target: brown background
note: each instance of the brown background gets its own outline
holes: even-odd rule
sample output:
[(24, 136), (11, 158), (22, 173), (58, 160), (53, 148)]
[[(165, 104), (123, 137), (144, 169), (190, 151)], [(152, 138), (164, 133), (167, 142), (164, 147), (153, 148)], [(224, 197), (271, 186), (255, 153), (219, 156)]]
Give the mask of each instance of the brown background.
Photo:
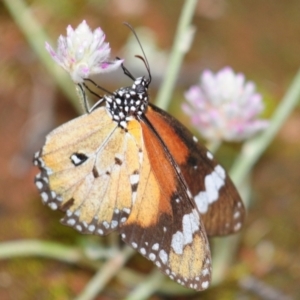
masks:
[[(53, 79), (32, 50), (2, 2), (0, 8), (0, 228), (0, 242), (22, 239), (38, 239), (55, 241), (70, 245), (86, 242), (84, 238), (58, 222), (60, 214), (49, 210), (42, 205), (32, 180), (37, 171), (31, 164), (33, 153), (43, 144), (45, 134), (58, 125), (76, 116), (76, 112), (55, 84)], [(256, 82), (258, 90), (263, 94), (266, 107), (264, 118), (271, 116), (300, 65), (300, 2), (296, 0), (285, 1), (277, 0), (246, 0), (242, 1), (202, 0), (198, 5), (193, 22), (197, 29), (191, 51), (187, 54), (180, 75), (170, 111), (188, 125), (188, 117), (181, 115), (180, 104), (183, 100), (182, 93), (192, 84), (196, 83), (201, 72), (205, 67), (216, 71), (225, 66), (230, 66), (236, 71), (245, 73), (246, 77)], [(253, 176), (252, 203), (242, 235), (242, 241), (231, 272), (224, 283), (201, 294), (201, 299), (262, 299), (240, 287), (237, 282), (243, 275), (250, 275), (294, 298), (299, 298), (300, 266), (299, 260), (300, 244), (299, 168), (300, 164), (300, 112), (298, 108), (291, 116), (254, 169)], [(65, 28), (70, 23), (74, 28), (85, 18), (93, 29), (100, 26), (106, 33), (115, 55), (118, 55), (131, 33), (121, 24), (127, 20), (136, 28), (144, 26), (155, 31), (158, 49), (169, 53), (183, 1), (136, 1), (132, 0), (92, 1), (28, 1), (33, 14), (53, 41), (61, 34), (65, 34)], [(92, 271), (49, 260), (31, 257), (0, 261), (0, 299), (70, 299), (81, 291), (92, 275)], [(127, 292), (125, 287), (120, 288), (120, 284), (113, 281), (97, 299), (121, 299), (120, 291)], [(232, 157), (239, 146), (224, 145), (218, 155), (223, 164), (230, 165), (226, 157)], [(147, 272), (151, 267), (146, 260), (137, 255), (129, 264), (132, 268)], [(128, 82), (122, 76), (105, 83), (106, 88), (113, 90)], [(163, 74), (154, 79), (151, 92), (153, 99)], [(150, 299), (166, 299), (160, 295), (155, 295)], [(129, 66), (137, 63), (134, 59), (128, 59)], [(100, 239), (88, 238), (96, 244)], [(155, 69), (155, 62), (150, 61), (150, 65)], [(178, 296), (171, 299), (185, 299)]]

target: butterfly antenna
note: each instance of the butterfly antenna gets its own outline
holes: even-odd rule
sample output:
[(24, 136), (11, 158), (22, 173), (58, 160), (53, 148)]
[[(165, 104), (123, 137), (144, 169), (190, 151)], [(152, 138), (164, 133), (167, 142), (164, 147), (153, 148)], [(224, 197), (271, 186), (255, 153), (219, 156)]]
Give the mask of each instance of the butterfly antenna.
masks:
[(144, 63), (148, 73), (149, 79), (149, 85), (151, 82), (152, 78), (150, 68), (150, 66), (145, 53), (140, 41), (135, 31), (131, 25), (129, 23), (125, 22), (123, 24), (129, 28), (131, 30), (135, 37), (140, 47), (143, 54), (143, 57), (137, 55), (134, 57), (140, 58)]

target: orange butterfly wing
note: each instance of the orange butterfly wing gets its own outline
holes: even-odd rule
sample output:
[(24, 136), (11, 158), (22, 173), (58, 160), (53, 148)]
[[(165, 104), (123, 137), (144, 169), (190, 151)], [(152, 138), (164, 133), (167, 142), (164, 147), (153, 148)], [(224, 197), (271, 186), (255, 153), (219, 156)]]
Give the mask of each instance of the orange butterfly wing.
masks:
[(173, 117), (164, 111), (153, 105), (149, 104), (146, 117), (152, 125), (165, 144), (180, 170), (182, 178), (191, 191), (194, 201), (194, 205), (200, 213), (206, 232), (208, 236), (224, 235), (236, 232), (241, 228), (245, 217), (245, 211), (243, 203), (236, 189), (228, 175), (225, 171), (214, 159), (212, 154), (203, 146), (198, 143), (196, 138), (178, 121)]
[[(203, 225), (199, 215), (189, 198), (188, 192), (182, 183), (162, 144), (148, 124), (141, 121), (144, 145), (142, 149), (143, 157), (141, 173), (139, 175), (139, 181), (136, 198), (129, 218), (121, 227), (119, 231), (123, 240), (147, 258), (154, 262), (162, 271), (172, 279), (187, 287), (202, 290), (208, 287), (211, 277), (211, 262), (209, 246)], [(127, 130), (130, 134), (130, 122)]]

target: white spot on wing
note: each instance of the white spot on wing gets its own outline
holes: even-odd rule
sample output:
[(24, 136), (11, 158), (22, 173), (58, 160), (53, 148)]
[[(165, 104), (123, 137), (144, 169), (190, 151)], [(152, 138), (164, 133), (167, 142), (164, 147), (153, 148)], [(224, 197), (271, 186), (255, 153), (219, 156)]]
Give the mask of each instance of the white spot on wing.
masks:
[(234, 219), (238, 219), (240, 216), (240, 212), (238, 211), (236, 211), (233, 216)]
[(93, 232), (95, 229), (95, 225), (92, 224), (88, 226), (88, 230), (91, 232)]
[(58, 207), (56, 203), (53, 202), (49, 204), (49, 207), (53, 210), (57, 210)]
[(41, 188), (42, 190), (43, 185), (41, 181), (36, 181), (36, 183), (35, 183), (37, 188), (40, 190)]
[(44, 168), (48, 176), (52, 175), (53, 173), (52, 169), (48, 168), (49, 167), (44, 166)]
[(200, 273), (204, 276), (205, 276), (209, 274), (209, 272), (208, 268), (207, 268), (203, 269), (204, 270)]
[(197, 206), (199, 212), (202, 213), (206, 213), (208, 209), (208, 200), (206, 192), (200, 192), (200, 193), (196, 195), (194, 199)]
[(111, 228), (113, 229), (117, 227), (118, 225), (118, 221), (114, 220), (111, 222)]
[(208, 281), (204, 281), (204, 283), (203, 281), (201, 285), (202, 287), (204, 289), (208, 288), (209, 284), (209, 282)]
[(171, 246), (176, 254), (177, 254), (181, 255), (183, 252), (184, 237), (182, 232), (178, 231), (172, 236)]
[(154, 261), (156, 259), (156, 255), (154, 253), (150, 253), (149, 255), (149, 259), (152, 261)]
[(173, 235), (172, 239), (171, 246), (176, 254), (180, 254), (179, 255), (183, 253), (183, 247), (186, 245), (190, 244), (193, 240), (193, 235), (198, 229), (199, 231), (199, 220), (197, 212), (194, 210), (189, 214), (187, 214), (183, 216), (182, 223), (183, 232), (178, 231)]
[(210, 204), (218, 200), (219, 196), (219, 192), (221, 188), (225, 183), (224, 179), (225, 179), (226, 175), (225, 170), (219, 165), (217, 165), (212, 173), (205, 176), (205, 181), (204, 179), (205, 187), (205, 191), (200, 191), (194, 198), (198, 209), (200, 213), (206, 213), (208, 209), (209, 204)]
[(213, 156), (211, 152), (207, 151), (207, 156), (211, 161), (213, 158)]
[(152, 247), (153, 250), (157, 251), (159, 248), (159, 244), (157, 243), (155, 243)]
[(130, 176), (130, 181), (131, 185), (137, 184), (139, 181), (139, 174), (134, 174)]
[(80, 160), (76, 154), (72, 154), (74, 155), (71, 155), (71, 159), (74, 164), (77, 165), (81, 163), (81, 158)]
[(241, 223), (240, 222), (238, 223), (234, 226), (234, 231), (238, 231), (241, 227)]
[[(159, 253), (159, 256), (162, 262), (165, 264), (168, 262), (168, 254), (163, 250), (162, 249)], [(167, 271), (166, 269), (166, 272), (168, 275)]]
[(68, 219), (67, 224), (71, 226), (75, 225), (76, 222), (75, 219)]
[(44, 193), (41, 193), (42, 200), (45, 204), (47, 202), (49, 198), (47, 193), (46, 192), (42, 192)]
[(130, 213), (130, 209), (128, 208), (124, 208), (123, 211), (128, 214)]
[(215, 168), (215, 172), (223, 179), (225, 179), (226, 175), (226, 173), (224, 169), (224, 168), (219, 165), (218, 164)]
[(106, 221), (105, 221), (102, 223), (105, 228), (108, 229), (110, 226), (108, 222)]

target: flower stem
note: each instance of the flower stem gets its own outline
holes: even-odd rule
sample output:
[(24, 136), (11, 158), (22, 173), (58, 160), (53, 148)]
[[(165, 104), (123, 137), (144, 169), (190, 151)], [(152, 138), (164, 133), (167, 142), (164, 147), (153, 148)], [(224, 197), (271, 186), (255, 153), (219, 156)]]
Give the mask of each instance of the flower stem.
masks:
[(0, 243), (0, 259), (9, 259), (15, 257), (40, 256), (50, 258), (69, 263), (76, 263), (82, 259), (83, 259), (82, 250), (81, 252), (78, 248), (65, 246), (61, 244), (51, 242), (35, 240), (25, 240), (23, 241), (17, 241)]
[(30, 9), (23, 0), (3, 0), (3, 2), (10, 13), (16, 24), (18, 25), (19, 29), (24, 35), (33, 50), (38, 57), (44, 65), (47, 70), (53, 77), (57, 84), (70, 101), (75, 108), (78, 112), (82, 113), (82, 110), (75, 93), (74, 92), (74, 85), (68, 77), (68, 75), (59, 68), (53, 62), (49, 55), (45, 49), (44, 45), (46, 40), (50, 40), (46, 34), (41, 27), (39, 23), (32, 13)]
[(122, 268), (126, 262), (135, 252), (135, 251), (127, 246), (123, 250), (115, 254), (113, 258), (112, 258), (102, 265), (102, 266), (86, 286), (82, 292), (79, 296), (74, 299), (76, 300), (89, 300), (93, 299), (102, 291), (105, 286)]
[(166, 73), (165, 73), (163, 82), (157, 96), (155, 103), (161, 108), (166, 110), (168, 108), (171, 97), (179, 71), (181, 65), (185, 54), (189, 50), (194, 34), (195, 30), (193, 26), (190, 25), (194, 12), (198, 0), (186, 0), (184, 3), (178, 25), (174, 43), (170, 56)]

